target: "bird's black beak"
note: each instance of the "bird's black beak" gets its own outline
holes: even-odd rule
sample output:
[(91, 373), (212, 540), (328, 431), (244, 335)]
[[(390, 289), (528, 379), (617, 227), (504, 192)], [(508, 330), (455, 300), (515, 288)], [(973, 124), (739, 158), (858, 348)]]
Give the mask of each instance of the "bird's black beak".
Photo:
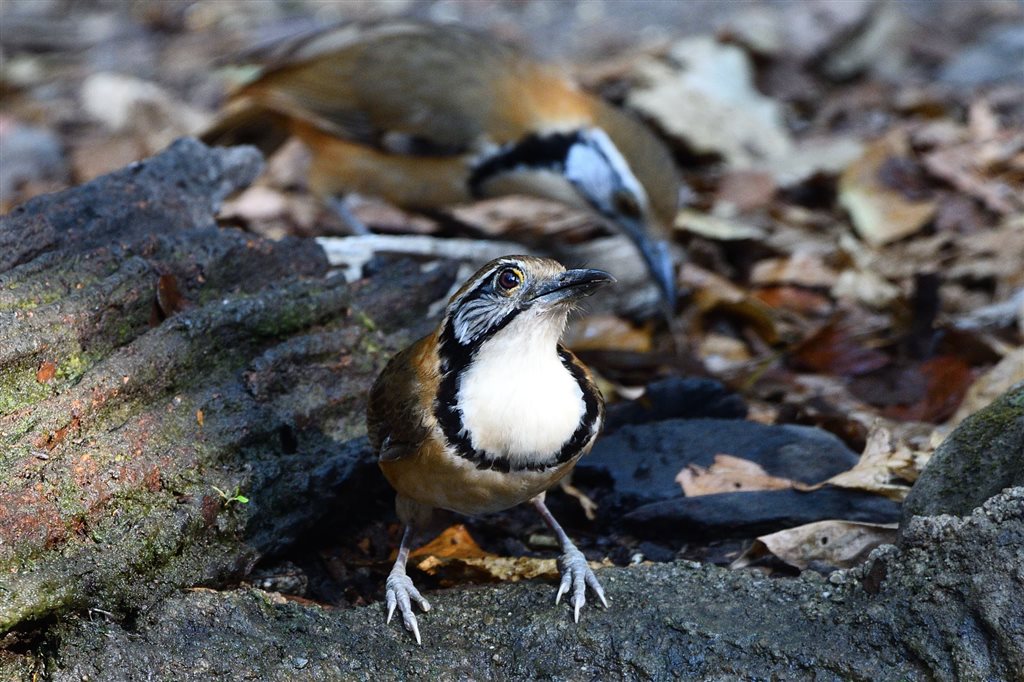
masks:
[(539, 284), (531, 297), (531, 303), (541, 303), (549, 305), (576, 300), (592, 294), (600, 286), (617, 281), (612, 275), (604, 271), (593, 269), (572, 269), (564, 272), (546, 281)]
[(613, 220), (637, 247), (641, 254), (653, 279), (657, 285), (670, 311), (674, 311), (677, 300), (676, 278), (674, 264), (666, 242), (661, 240), (652, 239), (650, 235), (642, 221), (619, 216)]

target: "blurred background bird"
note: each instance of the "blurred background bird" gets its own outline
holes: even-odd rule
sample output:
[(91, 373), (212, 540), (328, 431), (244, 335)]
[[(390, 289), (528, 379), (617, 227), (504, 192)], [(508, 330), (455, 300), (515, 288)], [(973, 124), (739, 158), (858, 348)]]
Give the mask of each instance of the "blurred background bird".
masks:
[(671, 156), (658, 139), (638, 120), (581, 89), (556, 67), (538, 63), (493, 38), (460, 26), (395, 21), (315, 30), (280, 42), (262, 55), (265, 64), (258, 76), (234, 92), (217, 121), (201, 137), (210, 144), (255, 144), (268, 155), (294, 135), (311, 150), (309, 188), (326, 200), (350, 192), (382, 198), (404, 209), (431, 212), (479, 199), (510, 195), (529, 195), (588, 210), (633, 241), (669, 310), (676, 302), (676, 273), (666, 237), (677, 210), (679, 182)]

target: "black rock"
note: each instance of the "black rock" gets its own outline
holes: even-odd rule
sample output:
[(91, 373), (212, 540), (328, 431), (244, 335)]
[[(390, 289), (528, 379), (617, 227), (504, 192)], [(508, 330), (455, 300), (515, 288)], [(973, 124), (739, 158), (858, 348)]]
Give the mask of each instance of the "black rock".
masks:
[(804, 493), (793, 489), (752, 491), (683, 497), (646, 504), (626, 514), (622, 519), (623, 526), (637, 535), (663, 537), (669, 536), (676, 540), (737, 537), (751, 537), (826, 519), (838, 519), (874, 523), (892, 523), (899, 520), (900, 508), (898, 503), (878, 495), (860, 491), (828, 487)]
[(773, 426), (735, 419), (673, 420), (626, 426), (614, 433), (599, 439), (590, 455), (576, 466), (576, 481), (583, 483), (610, 483), (613, 489), (611, 495), (601, 497), (602, 510), (610, 506), (616, 513), (642, 504), (682, 497), (681, 487), (675, 480), (678, 473), (690, 463), (706, 467), (712, 464), (715, 454), (727, 454), (756, 462), (771, 475), (814, 484), (851, 468), (860, 458), (832, 434), (812, 427), (789, 425)]
[(625, 426), (674, 419), (696, 419), (700, 418), (741, 419), (746, 417), (748, 410), (742, 398), (721, 383), (712, 379), (669, 377), (650, 384), (642, 397), (633, 401), (613, 404), (609, 407), (604, 430), (606, 436)]

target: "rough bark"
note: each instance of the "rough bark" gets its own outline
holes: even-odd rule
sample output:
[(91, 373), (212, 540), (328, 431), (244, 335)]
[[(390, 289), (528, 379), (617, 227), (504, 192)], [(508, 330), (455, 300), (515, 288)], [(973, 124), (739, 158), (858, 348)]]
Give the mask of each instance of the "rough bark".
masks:
[[(0, 632), (79, 607), (131, 614), (180, 586), (218, 584), (244, 573), (258, 556), (288, 545), (298, 533), (346, 496), (345, 473), (368, 462), (363, 432), (364, 395), (383, 364), (451, 283), (452, 271), (441, 268), (425, 274), (412, 262), (353, 285), (330, 273), (323, 252), (309, 240), (268, 241), (213, 224), (218, 201), (253, 178), (262, 164), (254, 149), (211, 150), (186, 139), (159, 156), (76, 189), (31, 201), (4, 219), (0, 233), (0, 440)], [(250, 498), (248, 505), (223, 499), (214, 487)]]

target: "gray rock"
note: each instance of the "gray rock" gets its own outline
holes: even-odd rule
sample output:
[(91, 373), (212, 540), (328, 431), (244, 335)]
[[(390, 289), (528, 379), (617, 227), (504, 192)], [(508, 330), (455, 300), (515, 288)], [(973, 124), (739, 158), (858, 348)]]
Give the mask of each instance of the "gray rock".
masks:
[(612, 602), (607, 611), (587, 605), (580, 624), (573, 625), (568, 605), (553, 606), (554, 585), (531, 582), (451, 590), (428, 595), (434, 608), (419, 618), (425, 644), (417, 646), (397, 622), (385, 626), (383, 605), (337, 610), (291, 601), (251, 589), (222, 592), (201, 590), (178, 593), (129, 622), (104, 619), (101, 614), (73, 616), (50, 629), (45, 648), (34, 653), (23, 646), (0, 658), (0, 677), (36, 668), (46, 680), (277, 680), (532, 679), (897, 680), (1019, 680), (1024, 666), (1024, 611), (1020, 607), (1020, 581), (1024, 579), (1024, 489), (1018, 488), (995, 497), (968, 517), (915, 518), (907, 525), (901, 544), (877, 549), (862, 568), (838, 571), (825, 579), (810, 572), (796, 580), (771, 580), (754, 573), (686, 563), (647, 565), (598, 571)]
[(903, 506), (903, 525), (916, 516), (930, 516), (942, 514), (966, 515), (1003, 489), (1013, 486), (1024, 486), (1024, 381), (1016, 385), (988, 406), (965, 419), (940, 445), (913, 486)]

